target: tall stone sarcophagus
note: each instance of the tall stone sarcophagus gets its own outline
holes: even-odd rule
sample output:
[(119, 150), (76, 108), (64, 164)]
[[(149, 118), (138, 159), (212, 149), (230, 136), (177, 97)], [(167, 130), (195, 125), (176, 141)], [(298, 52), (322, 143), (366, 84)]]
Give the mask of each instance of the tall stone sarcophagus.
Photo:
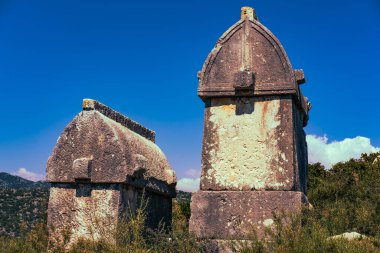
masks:
[(83, 109), (65, 129), (59, 138), (56, 146), (47, 163), (47, 181), (51, 183), (50, 195), (48, 209), (48, 222), (51, 240), (62, 240), (65, 234), (69, 234), (69, 245), (75, 242), (80, 238), (91, 239), (108, 238), (112, 240), (113, 233), (120, 219), (126, 219), (138, 209), (143, 193), (149, 204), (146, 208), (147, 216), (147, 226), (155, 228), (161, 223), (170, 227), (171, 221), (172, 199), (175, 195), (176, 177), (163, 153), (155, 143), (155, 133), (95, 100), (85, 99), (83, 103)]
[(300, 209), (303, 203), (307, 203), (306, 195), (307, 165), (307, 146), (303, 127), (307, 125), (309, 104), (301, 92), (299, 85), (305, 82), (302, 70), (294, 70), (281, 44), (271, 32), (259, 22), (253, 8), (243, 8), (241, 20), (227, 30), (217, 42), (204, 64), (202, 71), (198, 74), (199, 80), (198, 94), (205, 103), (203, 146), (202, 151), (202, 171), (199, 191), (193, 194), (191, 205), (190, 231), (203, 238), (230, 239), (247, 239), (254, 229), (262, 236), (265, 227), (273, 223), (273, 212), (282, 210), (292, 212)]

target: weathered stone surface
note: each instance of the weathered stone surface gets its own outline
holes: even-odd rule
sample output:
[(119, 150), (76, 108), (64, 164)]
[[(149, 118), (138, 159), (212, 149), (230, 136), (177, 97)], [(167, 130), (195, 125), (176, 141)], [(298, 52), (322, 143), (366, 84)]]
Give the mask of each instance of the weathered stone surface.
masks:
[(92, 159), (90, 158), (79, 158), (73, 161), (73, 176), (75, 180), (82, 180), (80, 179), (86, 180), (90, 179), (91, 173), (91, 163)]
[[(306, 116), (308, 109), (304, 103), (302, 94), (297, 84), (305, 83), (305, 77), (302, 70), (293, 70), (286, 53), (278, 39), (264, 26), (258, 21), (253, 9), (246, 14), (242, 14), (242, 19), (235, 24), (224, 33), (219, 39), (203, 65), (202, 71), (198, 74), (199, 80), (198, 94), (203, 100), (209, 97), (254, 96), (281, 94), (293, 94), (297, 103)], [(246, 8), (242, 13), (250, 9)]]
[(297, 131), (303, 132), (302, 128), (294, 129), (294, 118), (299, 117), (290, 95), (282, 96), (253, 97), (243, 98), (211, 98), (206, 106), (205, 113), (205, 121), (202, 158), (201, 190), (305, 190), (305, 180), (300, 180), (301, 174), (303, 179), (307, 164), (303, 164), (300, 172), (294, 173), (298, 168), (294, 155), (298, 138)]
[(95, 184), (85, 183), (81, 184), (53, 183), (50, 190), (48, 220), (50, 231), (50, 238), (54, 241), (62, 242), (65, 233), (69, 233), (69, 246), (80, 238), (95, 239), (103, 238), (112, 242), (114, 238), (115, 229), (120, 219), (126, 219), (140, 207), (140, 202), (143, 194), (145, 198), (149, 200), (146, 209), (147, 221), (146, 225), (151, 228), (158, 228), (160, 224), (170, 226), (171, 220), (172, 198), (152, 193), (148, 191), (143, 193), (140, 188), (136, 188), (125, 184)]
[(202, 167), (201, 190), (293, 190), (306, 192), (307, 156), (307, 148), (303, 127), (307, 125), (309, 104), (306, 98), (302, 96), (299, 84), (306, 82), (303, 70), (293, 70), (289, 60), (281, 44), (272, 33), (258, 21), (255, 11), (249, 7), (242, 7), (242, 19), (223, 34), (209, 55), (199, 75), (198, 95), (205, 101), (205, 120), (202, 155)]
[(189, 227), (190, 231), (200, 238), (235, 239), (239, 240), (250, 239), (254, 230), (258, 235), (262, 237), (265, 227), (270, 227), (273, 223), (273, 212), (289, 212), (293, 213), (300, 212), (302, 205), (308, 205), (306, 197), (302, 192), (286, 191), (224, 191), (220, 192), (216, 191), (200, 191), (192, 195), (191, 206), (192, 210)]
[(210, 53), (198, 75), (199, 81), (198, 94), (206, 104), (202, 153), (202, 170), (200, 191), (192, 195), (190, 229), (198, 237), (216, 239), (209, 245), (219, 250), (220, 242), (226, 239), (235, 240), (249, 239), (249, 234), (256, 230), (261, 236), (265, 228), (273, 223), (273, 211), (298, 212), (303, 203), (307, 203), (306, 195), (307, 175), (307, 146), (303, 128), (308, 123), (308, 112), (311, 106), (307, 99), (302, 95), (299, 85), (305, 82), (303, 70), (294, 70), (282, 46), (273, 34), (258, 21), (255, 11), (248, 7), (243, 7), (241, 20), (224, 33)]
[(82, 106), (83, 110), (95, 110), (106, 116), (106, 117), (111, 119), (138, 134), (153, 142), (155, 142), (155, 132), (146, 128), (140, 124), (136, 122), (116, 111), (103, 104), (98, 101), (91, 99), (84, 99), (83, 102)]
[(294, 111), (293, 115), (294, 145), (294, 154), (295, 168), (294, 172), (295, 176), (299, 182), (300, 188), (299, 190), (303, 191), (306, 195), (307, 191), (307, 186), (308, 164), (308, 149), (307, 145), (305, 132), (303, 129), (303, 123), (305, 119), (303, 115), (298, 111), (296, 105), (293, 104), (293, 111)]
[(302, 84), (306, 82), (305, 76), (304, 73), (302, 69), (298, 69), (300, 70), (293, 70), (295, 71), (295, 75), (297, 83), (298, 84)]
[(69, 235), (69, 246), (80, 238), (94, 239), (98, 239), (103, 236), (107, 236), (107, 239), (111, 239), (113, 232), (117, 223), (120, 201), (121, 201), (120, 190), (120, 185), (115, 184), (105, 185), (53, 185), (50, 190), (48, 216), (48, 222), (50, 230), (50, 238), (54, 241), (63, 242), (65, 233)]
[(69, 240), (68, 247), (81, 238), (92, 239), (96, 240), (102, 238), (110, 242), (114, 241), (115, 229), (120, 220), (126, 219), (140, 207), (140, 203), (143, 198), (149, 202), (146, 208), (147, 221), (146, 225), (152, 228), (157, 228), (161, 225), (169, 228), (171, 224), (172, 197), (175, 197), (176, 176), (163, 153), (154, 142), (155, 133), (97, 101), (86, 99), (83, 103), (83, 109), (65, 129), (59, 138), (47, 165), (47, 181), (51, 183), (50, 196), (48, 208), (48, 221), (50, 240), (62, 242), (66, 235)]
[[(135, 179), (142, 178), (145, 180), (153, 179), (157, 182), (161, 181), (162, 191), (174, 193), (176, 180), (175, 172), (171, 168), (165, 156), (158, 146), (151, 141), (142, 136), (125, 126), (102, 114), (102, 112), (95, 109), (91, 110), (86, 106), (65, 129), (59, 138), (56, 146), (47, 164), (47, 182), (74, 182), (84, 176), (82, 175), (77, 179), (78, 175), (85, 172), (78, 172), (85, 169), (82, 167), (78, 167), (78, 162), (82, 160), (92, 160), (88, 165), (88, 177), (91, 183), (107, 183), (126, 182), (128, 178)], [(104, 105), (102, 111), (107, 111), (107, 115), (112, 115), (110, 107), (106, 110)]]

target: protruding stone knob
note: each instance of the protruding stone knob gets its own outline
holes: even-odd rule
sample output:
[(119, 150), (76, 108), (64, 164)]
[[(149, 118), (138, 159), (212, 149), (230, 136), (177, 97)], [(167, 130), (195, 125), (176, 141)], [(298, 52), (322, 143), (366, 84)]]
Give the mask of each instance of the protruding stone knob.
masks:
[(255, 10), (251, 7), (242, 7), (241, 10), (242, 10), (241, 13), (241, 19), (244, 20), (247, 16), (249, 20), (253, 21), (254, 19), (257, 20), (258, 20)]

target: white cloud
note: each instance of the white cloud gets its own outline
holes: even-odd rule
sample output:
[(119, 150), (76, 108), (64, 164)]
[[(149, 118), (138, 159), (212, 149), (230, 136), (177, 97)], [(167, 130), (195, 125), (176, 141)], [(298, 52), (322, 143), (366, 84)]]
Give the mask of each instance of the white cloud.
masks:
[(194, 192), (198, 190), (199, 190), (200, 183), (200, 179), (201, 171), (196, 169), (190, 169), (186, 171), (185, 172), (186, 177), (179, 180), (178, 179), (177, 185), (177, 189), (180, 190), (188, 192)]
[(347, 138), (341, 141), (333, 141), (328, 144), (328, 139), (326, 135), (322, 137), (314, 135), (307, 135), (306, 139), (308, 144), (308, 155), (309, 163), (314, 163), (319, 162), (324, 165), (326, 169), (330, 169), (333, 165), (339, 162), (347, 161), (352, 158), (356, 159), (360, 157), (362, 153), (371, 153), (380, 151), (380, 147), (376, 147), (371, 144), (369, 138), (358, 136), (354, 138)]
[(183, 178), (179, 180), (178, 179), (177, 185), (177, 189), (180, 190), (188, 192), (194, 192), (198, 190), (199, 190), (200, 182), (200, 178), (195, 178), (197, 179), (191, 178)]
[(45, 176), (41, 174), (39, 174), (29, 171), (28, 170), (24, 168), (20, 168), (17, 172), (11, 174), (18, 176), (35, 182), (37, 181), (44, 180), (45, 178)]
[(199, 170), (194, 169), (190, 169), (186, 171), (185, 174), (187, 177), (192, 178), (196, 178), (200, 177), (201, 173), (201, 171)]

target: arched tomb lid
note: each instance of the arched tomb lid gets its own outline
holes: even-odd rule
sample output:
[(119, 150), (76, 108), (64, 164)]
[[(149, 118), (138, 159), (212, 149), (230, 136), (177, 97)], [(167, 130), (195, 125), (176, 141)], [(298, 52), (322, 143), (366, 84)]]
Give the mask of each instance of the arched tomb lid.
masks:
[(83, 102), (83, 109), (68, 125), (60, 136), (54, 149), (47, 163), (47, 181), (53, 183), (95, 183), (108, 184), (117, 183), (128, 184), (140, 188), (146, 188), (159, 194), (175, 196), (176, 176), (164, 154), (154, 142), (155, 133), (125, 116), (94, 100), (86, 99)]
[(242, 19), (236, 23), (221, 36), (207, 58), (202, 69), (198, 74), (199, 81), (198, 94), (203, 100), (209, 97), (244, 96), (288, 94), (295, 94), (298, 98), (298, 102), (304, 103), (298, 85), (304, 83), (305, 79), (302, 70), (293, 70), (287, 55), (282, 45), (276, 37), (263, 25), (258, 20), (255, 11), (249, 7), (242, 7)]

